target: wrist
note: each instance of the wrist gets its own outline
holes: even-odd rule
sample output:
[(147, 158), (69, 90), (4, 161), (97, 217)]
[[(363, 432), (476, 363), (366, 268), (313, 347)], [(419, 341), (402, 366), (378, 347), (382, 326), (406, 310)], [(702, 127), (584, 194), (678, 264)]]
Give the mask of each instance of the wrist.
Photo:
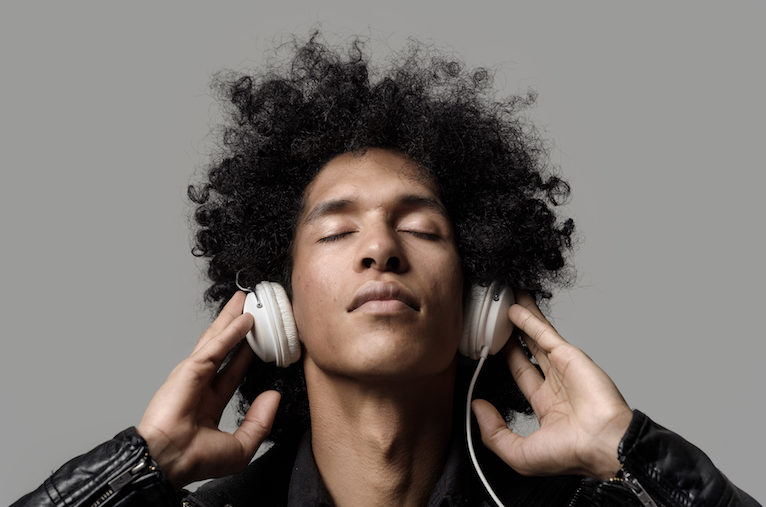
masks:
[(618, 455), (618, 449), (621, 441), (629, 427), (633, 416), (632, 411), (627, 407), (613, 417), (600, 433), (595, 436), (591, 445), (586, 459), (588, 475), (604, 481), (617, 476), (621, 469), (621, 465)]
[(179, 454), (171, 444), (170, 439), (161, 431), (157, 431), (150, 427), (139, 424), (136, 430), (139, 436), (143, 438), (145, 442), (150, 455), (153, 460), (162, 471), (165, 478), (176, 490), (179, 490), (185, 485), (180, 477), (184, 474), (177, 472), (177, 464)]

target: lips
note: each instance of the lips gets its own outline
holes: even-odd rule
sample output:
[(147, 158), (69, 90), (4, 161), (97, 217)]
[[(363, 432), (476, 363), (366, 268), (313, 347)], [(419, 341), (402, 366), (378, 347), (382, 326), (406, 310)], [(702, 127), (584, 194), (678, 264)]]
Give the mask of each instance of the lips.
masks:
[(351, 312), (368, 302), (373, 301), (401, 301), (415, 311), (419, 311), (419, 306), (414, 296), (404, 287), (398, 283), (392, 282), (371, 281), (364, 284), (357, 292), (346, 311)]

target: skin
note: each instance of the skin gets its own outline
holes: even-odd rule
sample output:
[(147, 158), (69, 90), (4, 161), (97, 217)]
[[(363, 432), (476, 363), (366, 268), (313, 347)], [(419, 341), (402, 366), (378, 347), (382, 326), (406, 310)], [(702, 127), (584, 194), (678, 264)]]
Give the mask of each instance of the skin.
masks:
[[(292, 285), (294, 315), (305, 348), (304, 365), (311, 413), (313, 453), (322, 478), (337, 505), (421, 505), (425, 503), (443, 465), (451, 429), (452, 395), (455, 372), (455, 360), (462, 322), (462, 276), (451, 225), (433, 187), (407, 159), (392, 152), (372, 148), (363, 156), (345, 154), (330, 160), (306, 191), (304, 211), (296, 232)], [(368, 288), (396, 286), (407, 293), (408, 305), (386, 294), (355, 309), (354, 298)]]
[(217, 429), (223, 410), (242, 379), (254, 355), (250, 348), (240, 346), (226, 367), (219, 371), (227, 353), (239, 343), (253, 324), (252, 315), (242, 314), (245, 297), (244, 292), (237, 292), (226, 305), (216, 319), (200, 338), (191, 355), (179, 364), (152, 398), (137, 428), (138, 433), (146, 440), (151, 455), (160, 466), (168, 481), (177, 489), (202, 478), (219, 477), (241, 471), (249, 462), (260, 444), (268, 435), (278, 406), (280, 395), (275, 391), (267, 391), (256, 397), (242, 424), (232, 435)]
[[(330, 161), (306, 190), (304, 210), (295, 234), (292, 285), (294, 315), (306, 353), (304, 365), (309, 370), (316, 368), (333, 375), (348, 376), (371, 383), (396, 381), (407, 383), (413, 378), (443, 372), (454, 363), (462, 322), (462, 276), (450, 222), (442, 209), (427, 206), (442, 206), (431, 184), (419, 178), (418, 170), (399, 154), (372, 148), (363, 156), (344, 154)], [(417, 311), (406, 304), (366, 304), (349, 312), (358, 291), (387, 283), (407, 292)]]
[(473, 400), (472, 408), (479, 424), (483, 443), (518, 472), (525, 475), (583, 474), (605, 480), (615, 476), (621, 466), (617, 458), (617, 448), (632, 419), (632, 412), (613, 382), (583, 351), (565, 341), (545, 318), (527, 291), (515, 290), (516, 302), (508, 311), (508, 317), (516, 325), (543, 371), (544, 376), (528, 361), (517, 340), (511, 340), (503, 350), (513, 377), (532, 407), (541, 427), (525, 438), (507, 429), (505, 422), (495, 408), (485, 400)]
[[(450, 434), (456, 354), (462, 322), (460, 265), (449, 220), (440, 207), (435, 188), (419, 169), (399, 153), (372, 148), (364, 154), (344, 154), (330, 160), (306, 190), (293, 248), (293, 308), (302, 343), (312, 425), (312, 449), (322, 478), (336, 505), (425, 504), (441, 471)], [(528, 476), (577, 473), (605, 479), (618, 472), (617, 447), (631, 419), (631, 411), (608, 376), (584, 353), (564, 340), (547, 321), (527, 292), (516, 290), (516, 302), (507, 313), (542, 368), (544, 377), (533, 367), (513, 339), (503, 350), (512, 374), (540, 420), (540, 428), (525, 438), (513, 433), (490, 403), (477, 399), (472, 403), (485, 445), (517, 471)], [(192, 481), (239, 472), (269, 433), (280, 395), (270, 390), (255, 399), (241, 427), (232, 435), (216, 429), (222, 411), (253, 358), (249, 347), (240, 347), (225, 368), (218, 370), (229, 350), (236, 347), (252, 324), (251, 316), (241, 315), (245, 296), (237, 293), (201, 338), (192, 354), (176, 367), (150, 403), (137, 429), (167, 477), (178, 488)], [(356, 297), (371, 286), (385, 284), (376, 299), (355, 307)]]

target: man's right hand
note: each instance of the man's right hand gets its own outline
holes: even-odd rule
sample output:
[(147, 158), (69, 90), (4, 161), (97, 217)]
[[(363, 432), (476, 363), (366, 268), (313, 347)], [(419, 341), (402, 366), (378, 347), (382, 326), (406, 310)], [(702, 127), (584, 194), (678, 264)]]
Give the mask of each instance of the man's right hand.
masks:
[(269, 433), (279, 404), (280, 396), (276, 391), (265, 391), (254, 400), (241, 425), (233, 434), (220, 431), (218, 426), (222, 412), (241, 381), (253, 357), (252, 349), (245, 343), (238, 348), (224, 368), (220, 368), (227, 355), (254, 325), (251, 314), (242, 314), (246, 294), (238, 291), (228, 302), (216, 319), (200, 338), (192, 354), (176, 367), (151, 400), (137, 428), (138, 432), (147, 442), (151, 456), (160, 466), (167, 479), (178, 489), (193, 481), (232, 474), (244, 469)]

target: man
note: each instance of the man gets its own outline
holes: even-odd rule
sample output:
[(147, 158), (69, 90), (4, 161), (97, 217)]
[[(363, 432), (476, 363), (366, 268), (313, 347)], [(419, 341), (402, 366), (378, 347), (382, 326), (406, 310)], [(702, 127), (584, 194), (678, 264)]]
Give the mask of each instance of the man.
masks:
[[(228, 301), (189, 357), (176, 368), (151, 401), (139, 426), (66, 465), (21, 503), (46, 502), (189, 504), (481, 505), (492, 498), (471, 470), (459, 415), (465, 384), (457, 351), (462, 332), (464, 303), (470, 286), (495, 281), (515, 289), (517, 302), (506, 313), (535, 362), (515, 336), (493, 363), (510, 374), (538, 418), (541, 427), (526, 438), (514, 433), (491, 403), (477, 399), (472, 405), (486, 449), (479, 449), (480, 460), (501, 500), (507, 505), (689, 504), (696, 502), (725, 505), (756, 503), (726, 480), (698, 449), (629, 408), (607, 375), (581, 351), (565, 342), (543, 317), (536, 304), (562, 275), (573, 226), (571, 220), (559, 221), (552, 209), (569, 193), (565, 182), (546, 174), (541, 141), (518, 118), (519, 98), (495, 103), (488, 95), (488, 75), (480, 70), (467, 75), (456, 62), (422, 59), (417, 47), (385, 76), (371, 85), (367, 61), (356, 43), (345, 61), (312, 38), (297, 50), (287, 72), (237, 77), (221, 84), (232, 105), (232, 119), (224, 134), (225, 152), (212, 166), (206, 182), (190, 189), (199, 228), (195, 253), (209, 258), (209, 300)], [(277, 280), (288, 290), (303, 353), (296, 366), (278, 372), (256, 359), (248, 346), (236, 346), (253, 326), (253, 316), (243, 312), (244, 294), (234, 291), (239, 272), (251, 281)], [(231, 435), (216, 429), (221, 412), (237, 387), (250, 404), (238, 429)], [(177, 492), (191, 481), (231, 474), (191, 495)], [(274, 446), (242, 472), (261, 443), (271, 435)], [(283, 395), (266, 389), (262, 372), (271, 370)], [(515, 407), (512, 391), (499, 389), (502, 411)]]

